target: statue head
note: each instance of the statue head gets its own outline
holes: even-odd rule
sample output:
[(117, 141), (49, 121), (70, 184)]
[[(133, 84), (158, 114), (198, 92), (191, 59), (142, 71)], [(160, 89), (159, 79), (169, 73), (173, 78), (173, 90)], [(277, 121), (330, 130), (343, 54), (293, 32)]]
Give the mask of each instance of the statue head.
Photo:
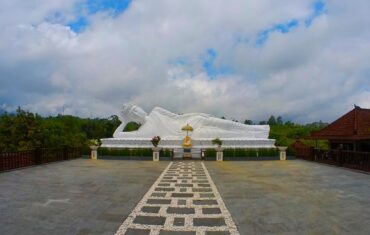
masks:
[(121, 121), (126, 122), (134, 122), (138, 123), (143, 124), (145, 123), (147, 114), (143, 109), (138, 106), (130, 104), (126, 104), (124, 105), (123, 105), (120, 115)]

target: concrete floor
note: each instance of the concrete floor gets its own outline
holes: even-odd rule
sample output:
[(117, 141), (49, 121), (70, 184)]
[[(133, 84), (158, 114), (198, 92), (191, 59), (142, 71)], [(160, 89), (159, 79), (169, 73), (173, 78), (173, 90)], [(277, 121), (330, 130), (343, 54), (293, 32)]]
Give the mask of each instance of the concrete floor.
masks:
[(0, 234), (81, 234), (114, 234), (131, 211), (169, 163), (169, 162), (107, 160), (92, 161), (85, 159), (79, 159), (70, 161), (55, 163), (8, 172), (0, 174)]
[[(370, 175), (334, 167), (298, 160), (290, 161), (272, 161), (204, 162), (241, 234), (370, 234)], [(170, 162), (164, 162), (109, 160), (90, 161), (86, 158), (17, 170), (0, 174), (0, 234), (113, 234)]]
[(238, 162), (207, 162), (206, 166), (235, 222), (241, 234), (370, 234), (370, 175), (325, 165), (298, 160), (290, 161), (260, 161)]

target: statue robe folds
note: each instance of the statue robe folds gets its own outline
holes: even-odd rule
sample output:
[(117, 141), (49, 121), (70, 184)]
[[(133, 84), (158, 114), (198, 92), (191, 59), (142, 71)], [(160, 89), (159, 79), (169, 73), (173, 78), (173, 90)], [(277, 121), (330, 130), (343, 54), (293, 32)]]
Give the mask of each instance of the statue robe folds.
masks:
[[(212, 139), (219, 138), (223, 141), (223, 147), (258, 148), (274, 148), (274, 140), (268, 138), (270, 128), (269, 125), (247, 125), (228, 120), (217, 118), (207, 114), (199, 113), (192, 113), (179, 115), (159, 107), (154, 108), (149, 114), (139, 107), (134, 105), (124, 105), (119, 116), (121, 124), (114, 133), (113, 138), (106, 139), (102, 139), (102, 147), (151, 147), (150, 139), (154, 136), (160, 135), (161, 139), (160, 146), (171, 148), (180, 148), (185, 135), (180, 129), (187, 124), (193, 127), (193, 132), (191, 136), (192, 142), (194, 148), (207, 148), (214, 147), (211, 142)], [(137, 131), (127, 132), (123, 132), (124, 127), (129, 122), (136, 122), (142, 125)]]

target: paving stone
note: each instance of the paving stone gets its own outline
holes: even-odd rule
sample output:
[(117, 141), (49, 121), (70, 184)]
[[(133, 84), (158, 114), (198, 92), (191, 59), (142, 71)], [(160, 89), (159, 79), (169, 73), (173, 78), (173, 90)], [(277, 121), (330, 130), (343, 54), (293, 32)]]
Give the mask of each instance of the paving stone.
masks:
[(141, 211), (147, 213), (158, 213), (160, 209), (160, 207), (152, 206), (146, 206), (142, 207)]
[(192, 231), (169, 231), (161, 230), (159, 234), (162, 235), (196, 235), (196, 232)]
[(192, 193), (172, 193), (172, 195), (170, 196), (178, 198), (179, 197), (188, 197), (186, 198), (191, 197), (192, 197), (195, 195)]
[(155, 192), (150, 195), (153, 197), (165, 197), (166, 195), (166, 193), (163, 193)]
[(193, 225), (196, 226), (206, 226), (211, 227), (220, 226), (224, 226), (226, 225), (224, 219), (222, 218), (194, 218), (193, 221)]
[[(196, 235), (197, 231), (205, 235), (208, 234), (221, 235), (230, 233), (227, 231), (207, 231), (206, 227), (213, 227), (217, 228), (221, 226), (226, 226), (225, 219), (223, 216), (210, 184), (213, 180), (209, 179), (201, 164), (180, 164), (172, 163), (172, 167), (164, 173), (163, 177), (154, 189), (150, 199), (146, 199), (146, 205), (140, 208), (141, 213), (154, 213), (150, 216), (142, 215), (136, 215), (132, 223), (139, 228), (143, 228), (143, 230), (134, 229), (129, 234), (150, 234), (151, 231), (147, 229), (146, 225), (159, 225), (161, 229), (158, 234)], [(193, 231), (178, 231), (185, 228), (185, 218), (190, 216), (193, 227)], [(166, 215), (158, 214), (162, 208), (166, 210)], [(163, 227), (166, 223), (166, 221), (171, 223), (165, 231)], [(201, 210), (201, 214), (196, 217), (196, 210)], [(195, 206), (193, 207), (186, 207), (187, 204)], [(202, 199), (194, 197), (199, 195)], [(171, 204), (175, 201), (176, 205)], [(177, 231), (168, 231), (173, 229)], [(172, 198), (165, 198), (169, 196)], [(220, 218), (213, 218), (216, 216)], [(162, 207), (161, 205), (167, 205)], [(208, 230), (214, 230), (210, 228)]]
[(166, 219), (165, 217), (153, 216), (138, 216), (134, 219), (133, 223), (147, 225), (164, 225)]
[(193, 200), (193, 204), (196, 205), (216, 205), (218, 204), (217, 201), (218, 200)]
[(220, 208), (202, 208), (202, 213), (205, 214), (221, 214), (221, 212)]
[(171, 199), (148, 199), (147, 202), (147, 204), (171, 204)]
[(213, 193), (201, 193), (198, 195), (202, 198), (214, 198), (215, 197)]
[(176, 190), (173, 188), (161, 188), (157, 187), (159, 188), (155, 188), (155, 191), (166, 191), (167, 192)]
[(185, 218), (174, 218), (174, 222), (173, 225), (176, 226), (184, 226), (185, 222)]
[(208, 183), (208, 180), (193, 180), (192, 183)]
[(186, 200), (182, 199), (179, 199), (177, 205), (186, 205)]
[(125, 235), (149, 235), (151, 230), (149, 229), (140, 229), (128, 228), (126, 232), (125, 231)]
[(207, 231), (206, 230), (205, 235), (229, 235), (231, 234), (227, 231)]
[(212, 189), (210, 188), (193, 188), (192, 191), (195, 192), (212, 192)]
[(175, 184), (176, 187), (193, 187), (193, 184)]
[(176, 180), (169, 180), (163, 179), (162, 178), (161, 183), (175, 183), (178, 181)]
[(195, 213), (195, 209), (194, 208), (180, 207), (168, 207), (167, 209), (167, 213), (170, 214), (193, 214)]

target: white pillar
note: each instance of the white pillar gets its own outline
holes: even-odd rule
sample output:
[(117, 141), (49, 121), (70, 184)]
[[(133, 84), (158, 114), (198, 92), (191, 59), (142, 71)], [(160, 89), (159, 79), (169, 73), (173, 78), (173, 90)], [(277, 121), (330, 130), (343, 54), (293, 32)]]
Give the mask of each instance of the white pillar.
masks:
[(286, 151), (287, 147), (284, 147), (280, 146), (276, 148), (280, 149), (279, 150), (279, 154), (280, 160), (286, 160)]
[(223, 151), (224, 149), (220, 147), (217, 147), (216, 150), (216, 161), (223, 161)]
[(91, 159), (93, 160), (97, 160), (98, 159), (98, 155), (97, 152), (98, 146), (90, 146), (91, 152)]
[(159, 151), (162, 149), (158, 147), (154, 147), (152, 148), (153, 152), (153, 161), (159, 161)]

